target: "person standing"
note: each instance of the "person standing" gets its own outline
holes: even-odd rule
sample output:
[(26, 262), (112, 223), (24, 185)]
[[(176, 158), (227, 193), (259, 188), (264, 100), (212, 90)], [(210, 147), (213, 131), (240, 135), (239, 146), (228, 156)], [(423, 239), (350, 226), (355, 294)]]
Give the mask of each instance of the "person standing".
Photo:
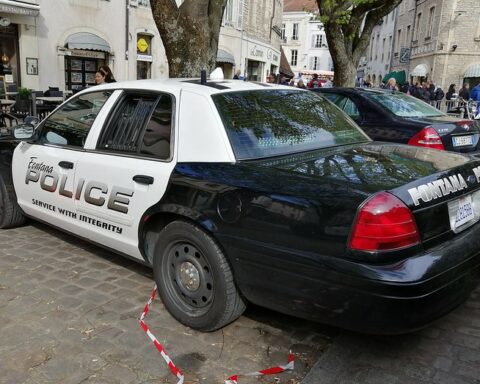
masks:
[(307, 88), (311, 89), (313, 88), (317, 88), (321, 87), (321, 85), (318, 78), (318, 74), (314, 74), (312, 79), (311, 79), (307, 85)]
[(299, 79), (299, 81), (297, 83), (297, 87), (299, 88), (306, 89), (306, 87), (303, 81), (303, 79)]
[(448, 112), (451, 108), (452, 109), (454, 102), (453, 103), (452, 99), (456, 98), (456, 93), (455, 84), (450, 84), (449, 88), (446, 95), (446, 108)]
[(97, 85), (108, 83), (116, 82), (116, 81), (111, 70), (107, 65), (102, 65), (104, 66), (99, 67), (95, 75), (95, 81)]
[(480, 83), (473, 88), (471, 94), (470, 93), (470, 98), (476, 102), (477, 104), (475, 116), (475, 119), (480, 119)]
[(470, 87), (469, 83), (464, 83), (462, 88), (460, 89), (459, 93), (459, 97), (466, 101), (468, 101), (470, 98)]

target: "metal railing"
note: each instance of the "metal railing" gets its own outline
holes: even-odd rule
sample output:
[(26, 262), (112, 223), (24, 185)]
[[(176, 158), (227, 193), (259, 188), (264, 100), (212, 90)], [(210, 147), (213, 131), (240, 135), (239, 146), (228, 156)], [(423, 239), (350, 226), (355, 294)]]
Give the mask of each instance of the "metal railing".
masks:
[(453, 116), (472, 120), (476, 118), (480, 118), (480, 116), (478, 116), (479, 106), (480, 103), (472, 100), (467, 101), (463, 99), (459, 98), (460, 99), (449, 100), (431, 101), (430, 104), (441, 111)]

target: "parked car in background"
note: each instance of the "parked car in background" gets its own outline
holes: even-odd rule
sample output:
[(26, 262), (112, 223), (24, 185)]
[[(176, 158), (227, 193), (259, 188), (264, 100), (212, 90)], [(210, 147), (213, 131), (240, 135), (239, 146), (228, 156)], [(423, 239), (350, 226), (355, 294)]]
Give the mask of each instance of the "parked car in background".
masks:
[(334, 103), (355, 121), (365, 132), (373, 140), (401, 143), (441, 150), (446, 150), (465, 153), (470, 152), (475, 152), (479, 150), (480, 126), (479, 122), (453, 117), (416, 98), (397, 91), (364, 89), (360, 88), (320, 88), (311, 90), (321, 94)]

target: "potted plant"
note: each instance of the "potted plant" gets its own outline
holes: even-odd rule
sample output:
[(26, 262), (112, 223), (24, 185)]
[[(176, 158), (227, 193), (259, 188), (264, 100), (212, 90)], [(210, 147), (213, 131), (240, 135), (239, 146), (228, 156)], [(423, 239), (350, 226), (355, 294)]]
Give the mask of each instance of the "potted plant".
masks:
[(31, 94), (31, 90), (27, 88), (21, 87), (17, 89), (17, 99), (20, 100), (28, 100)]

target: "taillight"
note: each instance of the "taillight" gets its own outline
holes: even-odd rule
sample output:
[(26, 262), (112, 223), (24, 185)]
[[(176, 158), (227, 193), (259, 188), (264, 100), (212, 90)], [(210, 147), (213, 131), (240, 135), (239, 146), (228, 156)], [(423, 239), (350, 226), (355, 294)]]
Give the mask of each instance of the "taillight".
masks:
[(371, 251), (383, 251), (399, 249), (415, 245), (420, 243), (420, 237), (415, 220), (410, 210), (401, 200), (389, 193), (385, 192), (380, 192), (365, 202), (361, 207), (356, 217), (352, 230), (349, 246), (352, 250)]
[(432, 127), (425, 127), (408, 141), (408, 144), (411, 145), (424, 147), (441, 150), (445, 149), (441, 139), (436, 130)]

